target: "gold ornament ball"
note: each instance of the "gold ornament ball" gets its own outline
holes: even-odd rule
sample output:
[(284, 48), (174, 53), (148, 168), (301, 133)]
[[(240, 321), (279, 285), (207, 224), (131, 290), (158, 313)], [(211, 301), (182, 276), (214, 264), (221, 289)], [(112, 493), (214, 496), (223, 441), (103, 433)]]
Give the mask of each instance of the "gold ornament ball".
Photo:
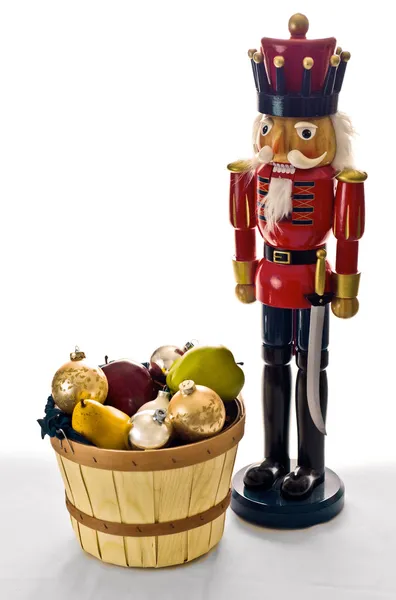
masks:
[(214, 436), (220, 432), (224, 426), (226, 414), (224, 404), (219, 395), (208, 387), (200, 385), (196, 385), (192, 380), (186, 380), (180, 384), (179, 389), (180, 391), (175, 394), (170, 402), (168, 409), (168, 415), (176, 435), (184, 441), (193, 442)]
[(108, 391), (108, 382), (104, 373), (100, 367), (88, 365), (85, 354), (77, 349), (70, 354), (70, 361), (61, 366), (54, 375), (52, 382), (52, 396), (56, 405), (65, 413), (72, 414), (75, 405), (82, 399), (92, 399), (103, 404), (106, 399)]

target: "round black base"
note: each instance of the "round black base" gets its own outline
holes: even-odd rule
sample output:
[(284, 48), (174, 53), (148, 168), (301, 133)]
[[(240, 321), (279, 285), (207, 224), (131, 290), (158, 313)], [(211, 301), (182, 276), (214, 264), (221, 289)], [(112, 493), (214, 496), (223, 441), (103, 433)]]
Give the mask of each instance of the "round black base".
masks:
[(325, 481), (316, 488), (308, 499), (300, 501), (285, 500), (280, 494), (281, 481), (277, 482), (271, 490), (265, 492), (249, 489), (244, 486), (243, 479), (244, 474), (249, 467), (245, 467), (236, 473), (233, 479), (232, 488), (231, 508), (237, 515), (250, 522), (267, 527), (283, 529), (293, 529), (304, 528), (328, 521), (340, 513), (344, 505), (344, 498), (345, 488), (339, 477), (332, 471), (326, 468)]

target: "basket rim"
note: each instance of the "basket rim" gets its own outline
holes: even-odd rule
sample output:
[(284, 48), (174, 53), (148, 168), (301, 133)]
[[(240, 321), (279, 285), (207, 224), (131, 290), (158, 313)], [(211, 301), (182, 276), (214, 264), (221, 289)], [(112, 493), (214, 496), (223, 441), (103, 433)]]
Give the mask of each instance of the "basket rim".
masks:
[(69, 440), (65, 443), (57, 438), (51, 438), (51, 444), (54, 450), (65, 459), (72, 461), (84, 466), (106, 470), (130, 472), (167, 470), (189, 466), (210, 460), (225, 453), (239, 443), (244, 434), (245, 416), (245, 409), (242, 397), (238, 396), (234, 401), (238, 408), (238, 414), (233, 424), (216, 436), (197, 442), (180, 446), (155, 450), (109, 450), (83, 444)]

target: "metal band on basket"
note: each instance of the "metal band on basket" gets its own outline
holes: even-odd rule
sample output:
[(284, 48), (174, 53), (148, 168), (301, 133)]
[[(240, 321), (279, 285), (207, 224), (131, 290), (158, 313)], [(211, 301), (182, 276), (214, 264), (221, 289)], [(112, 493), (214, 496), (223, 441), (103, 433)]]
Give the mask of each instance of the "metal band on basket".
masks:
[(231, 497), (231, 489), (225, 498), (219, 503), (207, 510), (201, 513), (181, 519), (165, 522), (138, 524), (132, 524), (120, 523), (102, 520), (89, 515), (81, 511), (66, 498), (66, 506), (71, 516), (75, 518), (79, 523), (91, 529), (101, 532), (114, 535), (129, 537), (140, 537), (161, 536), (179, 533), (194, 529), (207, 524), (214, 520), (223, 514), (229, 506)]

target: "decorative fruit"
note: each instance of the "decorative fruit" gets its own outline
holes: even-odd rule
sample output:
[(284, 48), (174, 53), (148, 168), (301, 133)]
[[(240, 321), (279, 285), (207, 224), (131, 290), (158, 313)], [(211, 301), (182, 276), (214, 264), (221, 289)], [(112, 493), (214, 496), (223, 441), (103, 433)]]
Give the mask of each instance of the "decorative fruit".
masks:
[(153, 410), (145, 410), (137, 413), (130, 419), (131, 427), (129, 434), (129, 443), (131, 447), (143, 450), (152, 450), (164, 447), (169, 441), (172, 435), (173, 429), (165, 410), (159, 409)]
[(170, 398), (170, 393), (160, 390), (156, 398), (145, 404), (139, 408), (138, 412), (145, 410), (152, 410), (161, 409), (167, 411), (169, 406)]
[(220, 432), (224, 426), (226, 414), (223, 402), (217, 393), (205, 386), (197, 385), (191, 379), (180, 383), (180, 391), (174, 395), (169, 405), (168, 414), (171, 423), (177, 436), (186, 441), (193, 442), (213, 436)]
[(108, 380), (108, 392), (106, 404), (117, 408), (132, 417), (141, 406), (156, 397), (156, 392), (153, 381), (147, 369), (142, 365), (136, 362), (126, 359), (120, 359), (109, 363), (103, 366), (103, 370)]
[(97, 402), (104, 403), (108, 392), (108, 383), (102, 368), (87, 364), (85, 353), (81, 351), (76, 347), (74, 352), (70, 353), (70, 360), (57, 370), (52, 381), (52, 396), (56, 405), (63, 411), (68, 414), (72, 414), (75, 405), (82, 399), (95, 399)]
[(187, 379), (193, 379), (197, 384), (206, 386), (216, 392), (221, 398), (225, 402), (235, 399), (243, 388), (245, 379), (243, 371), (235, 362), (233, 354), (226, 347), (220, 346), (215, 347), (211, 346), (199, 346), (190, 350), (175, 362), (170, 370), (166, 380), (168, 387), (172, 392), (176, 392), (183, 381)]
[(129, 449), (128, 436), (131, 426), (129, 416), (123, 412), (111, 406), (104, 405), (94, 400), (82, 400), (74, 407), (72, 418), (72, 428), (91, 442), (100, 448), (120, 450), (125, 450)]

